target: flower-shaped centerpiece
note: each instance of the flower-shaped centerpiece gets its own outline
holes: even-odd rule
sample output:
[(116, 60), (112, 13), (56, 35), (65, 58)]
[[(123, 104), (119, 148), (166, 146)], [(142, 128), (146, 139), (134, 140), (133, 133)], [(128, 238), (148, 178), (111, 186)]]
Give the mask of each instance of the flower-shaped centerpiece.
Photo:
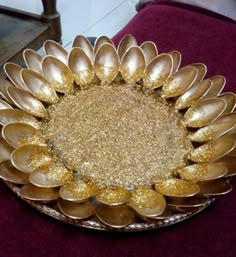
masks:
[(2, 127), (0, 176), (5, 180), (20, 185), (17, 192), (22, 198), (39, 203), (57, 202), (56, 208), (69, 219), (101, 222), (109, 228), (127, 228), (141, 220), (146, 224), (165, 220), (167, 225), (170, 219), (177, 221), (182, 217), (175, 212), (181, 212), (184, 218), (195, 211), (205, 208), (210, 202), (209, 198), (229, 192), (232, 188), (226, 178), (234, 174), (230, 167), (229, 155), (234, 155), (236, 116), (233, 112), (235, 105), (235, 95), (231, 93), (220, 94), (225, 84), (225, 78), (219, 75), (205, 80), (206, 66), (200, 63), (192, 64), (180, 69), (181, 55), (178, 51), (159, 54), (154, 43), (148, 41), (139, 46), (133, 36), (127, 34), (121, 41), (117, 49), (109, 38), (102, 36), (97, 39), (94, 48), (84, 36), (77, 36), (69, 53), (57, 43), (49, 40), (44, 43), (45, 56), (43, 58), (31, 50), (25, 50), (24, 57), (27, 69), (12, 63), (6, 63), (4, 69), (10, 81), (5, 81), (0, 88), (1, 96), (5, 99), (0, 101), (0, 121)]

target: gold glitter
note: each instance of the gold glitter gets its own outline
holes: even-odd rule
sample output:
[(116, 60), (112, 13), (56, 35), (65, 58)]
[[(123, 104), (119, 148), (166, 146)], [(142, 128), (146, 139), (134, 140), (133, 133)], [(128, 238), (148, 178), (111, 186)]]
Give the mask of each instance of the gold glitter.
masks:
[[(44, 93), (44, 91), (39, 91), (41, 92), (34, 93), (34, 96), (38, 99), (44, 102), (51, 103), (55, 103), (58, 99), (57, 95), (52, 93), (48, 90), (49, 91), (45, 91), (47, 90), (46, 88)], [(50, 85), (47, 86), (50, 87)]]
[(227, 169), (222, 165), (221, 165), (214, 163), (200, 163), (202, 164), (197, 164), (191, 165), (181, 169), (177, 170), (177, 171), (180, 175), (181, 178), (192, 181), (199, 181), (210, 180), (215, 179), (224, 175), (227, 171)]
[(154, 209), (161, 204), (163, 204), (164, 201), (165, 203), (163, 196), (151, 189), (147, 187), (140, 187), (139, 189), (132, 191), (132, 195), (131, 202), (133, 206), (133, 204), (136, 206), (141, 209), (146, 208)]
[(130, 84), (132, 85), (136, 83), (136, 82), (142, 78), (144, 70), (142, 69), (144, 68), (134, 69), (121, 67), (120, 70), (121, 73), (123, 78)]
[(208, 164), (196, 164), (189, 166), (182, 169), (178, 170), (178, 174), (179, 173), (181, 178), (192, 181), (198, 181), (205, 177), (208, 173)]
[(181, 82), (174, 81), (170, 79), (166, 80), (163, 84), (163, 88), (162, 86), (163, 94), (162, 92), (163, 97), (174, 97), (178, 96), (183, 93), (183, 88), (181, 88)]
[[(177, 110), (184, 109), (190, 106), (198, 100), (199, 100), (199, 95), (195, 93), (196, 94), (189, 95), (185, 98), (182, 99), (181, 97), (177, 99), (175, 106), (176, 111)], [(186, 91), (186, 95), (188, 92), (189, 91)]]
[(143, 77), (143, 79), (145, 87), (153, 89), (155, 89), (163, 85), (163, 84), (168, 78), (168, 76), (158, 76), (158, 77), (154, 74), (156, 73), (147, 74), (145, 73)]
[(205, 111), (204, 110), (199, 108), (197, 111), (192, 107), (195, 105), (192, 105), (187, 111), (184, 116), (183, 121), (186, 126), (193, 127), (201, 127), (208, 124), (211, 120), (211, 117), (206, 117)]
[(52, 182), (64, 184), (72, 180), (73, 178), (73, 172), (65, 168), (64, 165), (63, 165), (59, 163), (54, 163), (52, 164), (40, 166), (40, 170), (47, 175), (47, 179)]
[(64, 185), (60, 191), (62, 191), (59, 193), (63, 196), (64, 194), (71, 195), (75, 198), (76, 201), (83, 200), (85, 200), (95, 195), (97, 191), (97, 188), (95, 184), (89, 181), (85, 182), (82, 180), (78, 180), (76, 181), (71, 181), (71, 182)]
[(189, 134), (189, 139), (193, 141), (200, 142), (204, 142), (209, 141), (215, 138), (216, 138), (216, 137), (218, 133), (217, 129), (216, 131), (212, 126), (208, 126), (204, 127), (200, 129), (194, 133), (190, 135)]
[(86, 69), (88, 70), (78, 71), (75, 73), (73, 73), (73, 76), (75, 81), (77, 85), (84, 85), (88, 84), (93, 80), (94, 74), (93, 70), (91, 69)]
[(198, 193), (199, 191), (199, 186), (196, 184), (192, 182), (183, 180), (181, 179), (170, 179), (166, 180), (163, 180), (156, 183), (155, 188), (156, 191), (164, 195), (169, 196), (177, 197), (192, 196)]
[(45, 147), (37, 146), (36, 145), (32, 148), (32, 152), (28, 160), (27, 159), (28, 165), (28, 166), (34, 170), (39, 167), (50, 163), (53, 161), (53, 157), (51, 152), (46, 148)]
[(190, 155), (190, 159), (195, 162), (208, 162), (213, 160), (215, 155), (216, 155), (216, 150), (214, 145), (210, 143), (206, 144), (205, 144), (195, 149)]
[(61, 75), (63, 81), (62, 82), (54, 81), (50, 81), (50, 86), (57, 91), (63, 93), (68, 93), (72, 91), (73, 91), (73, 83), (74, 81), (73, 74), (70, 72), (63, 71)]
[(102, 82), (106, 82), (109, 83), (117, 76), (119, 69), (118, 71), (118, 66), (116, 67), (109, 67), (102, 65), (98, 65), (98, 63), (95, 67), (95, 71), (96, 75), (100, 78)]
[(47, 111), (44, 106), (38, 99), (34, 98), (35, 99), (35, 103), (30, 103), (33, 105), (29, 105), (25, 106), (24, 111), (28, 112), (29, 114), (39, 118), (46, 118), (48, 115)]
[(122, 204), (128, 201), (131, 196), (131, 192), (121, 187), (116, 187), (114, 188), (108, 188), (100, 190), (96, 196), (96, 199), (100, 202), (110, 205), (118, 204)]
[(127, 188), (153, 184), (152, 177), (157, 176), (168, 178), (177, 167), (181, 167), (185, 164), (184, 156), (193, 149), (190, 141), (186, 140), (187, 134), (186, 130), (178, 125), (179, 118), (174, 114), (172, 109), (165, 104), (160, 102), (158, 96), (154, 94), (146, 96), (141, 90), (128, 86), (120, 85), (120, 83), (114, 83), (110, 86), (95, 86), (87, 90), (80, 91), (73, 95), (64, 96), (59, 103), (47, 109), (51, 119), (42, 126), (42, 130), (48, 143), (52, 149), (69, 168), (76, 171), (80, 176), (85, 177), (97, 184), (99, 188), (114, 186), (121, 186)]
[(29, 144), (43, 146), (47, 146), (41, 134), (39, 132), (34, 135), (27, 137), (22, 137), (18, 139), (18, 146), (27, 145)]

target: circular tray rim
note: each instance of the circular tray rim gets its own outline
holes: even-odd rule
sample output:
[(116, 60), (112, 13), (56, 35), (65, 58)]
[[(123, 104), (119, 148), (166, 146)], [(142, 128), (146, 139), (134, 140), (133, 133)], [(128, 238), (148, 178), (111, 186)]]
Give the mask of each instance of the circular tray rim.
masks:
[(55, 206), (47, 204), (29, 200), (21, 197), (19, 193), (20, 189), (17, 185), (8, 181), (3, 180), (10, 189), (20, 198), (34, 208), (43, 213), (53, 218), (68, 224), (70, 224), (78, 227), (90, 229), (102, 231), (119, 232), (138, 232), (157, 229), (173, 225), (188, 219), (203, 211), (213, 203), (215, 199), (208, 199), (206, 203), (202, 206), (198, 208), (193, 208), (193, 210), (187, 212), (175, 214), (166, 218), (151, 222), (134, 222), (125, 227), (121, 228), (116, 228), (110, 227), (102, 223), (97, 219), (92, 218), (92, 219), (81, 220), (77, 219), (73, 219), (68, 217), (63, 214), (57, 209), (55, 204)]

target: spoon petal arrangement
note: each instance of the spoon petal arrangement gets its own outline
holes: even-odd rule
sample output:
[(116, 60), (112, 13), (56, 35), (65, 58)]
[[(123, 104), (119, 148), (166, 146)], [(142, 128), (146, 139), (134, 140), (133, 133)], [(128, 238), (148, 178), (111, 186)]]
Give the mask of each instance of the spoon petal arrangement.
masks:
[(124, 35), (117, 48), (110, 38), (102, 36), (97, 39), (94, 48), (84, 36), (78, 35), (73, 42), (72, 49), (68, 52), (56, 42), (49, 40), (44, 43), (44, 57), (29, 49), (24, 51), (25, 68), (12, 63), (6, 63), (4, 68), (9, 81), (1, 85), (0, 120), (2, 137), (0, 139), (0, 177), (23, 199), (38, 209), (56, 218), (75, 225), (100, 230), (125, 231), (138, 231), (168, 226), (190, 217), (206, 208), (219, 196), (231, 191), (230, 179), (236, 172), (234, 166), (236, 140), (235, 133), (236, 119), (234, 111), (236, 100), (234, 93), (221, 93), (225, 84), (225, 78), (219, 75), (208, 78), (206, 64), (196, 63), (181, 67), (181, 53), (176, 50), (166, 53), (159, 53), (155, 44), (149, 40), (139, 46), (133, 35)]

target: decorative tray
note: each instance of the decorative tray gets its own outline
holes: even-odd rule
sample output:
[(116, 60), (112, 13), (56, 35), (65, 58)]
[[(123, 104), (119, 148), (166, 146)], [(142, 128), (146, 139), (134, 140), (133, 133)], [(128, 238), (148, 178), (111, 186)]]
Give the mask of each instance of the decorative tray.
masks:
[(132, 35), (124, 36), (116, 49), (112, 40), (105, 36), (98, 37), (93, 48), (87, 38), (80, 35), (74, 39), (72, 49), (68, 52), (56, 42), (49, 40), (44, 43), (44, 58), (28, 48), (23, 55), (27, 69), (12, 63), (5, 63), (4, 70), (9, 79), (0, 85), (0, 123), (2, 127), (2, 137), (0, 141), (0, 176), (18, 196), (43, 213), (70, 224), (99, 230), (118, 231), (139, 231), (168, 226), (184, 220), (204, 210), (219, 196), (231, 191), (230, 177), (236, 173), (232, 168), (232, 159), (235, 155), (236, 138), (235, 133), (236, 115), (234, 111), (236, 99), (234, 93), (221, 93), (225, 84), (225, 78), (219, 75), (205, 79), (207, 68), (203, 63), (196, 63), (180, 68), (181, 54), (175, 50), (168, 53), (159, 54), (156, 45), (150, 41), (144, 42), (140, 47)]

